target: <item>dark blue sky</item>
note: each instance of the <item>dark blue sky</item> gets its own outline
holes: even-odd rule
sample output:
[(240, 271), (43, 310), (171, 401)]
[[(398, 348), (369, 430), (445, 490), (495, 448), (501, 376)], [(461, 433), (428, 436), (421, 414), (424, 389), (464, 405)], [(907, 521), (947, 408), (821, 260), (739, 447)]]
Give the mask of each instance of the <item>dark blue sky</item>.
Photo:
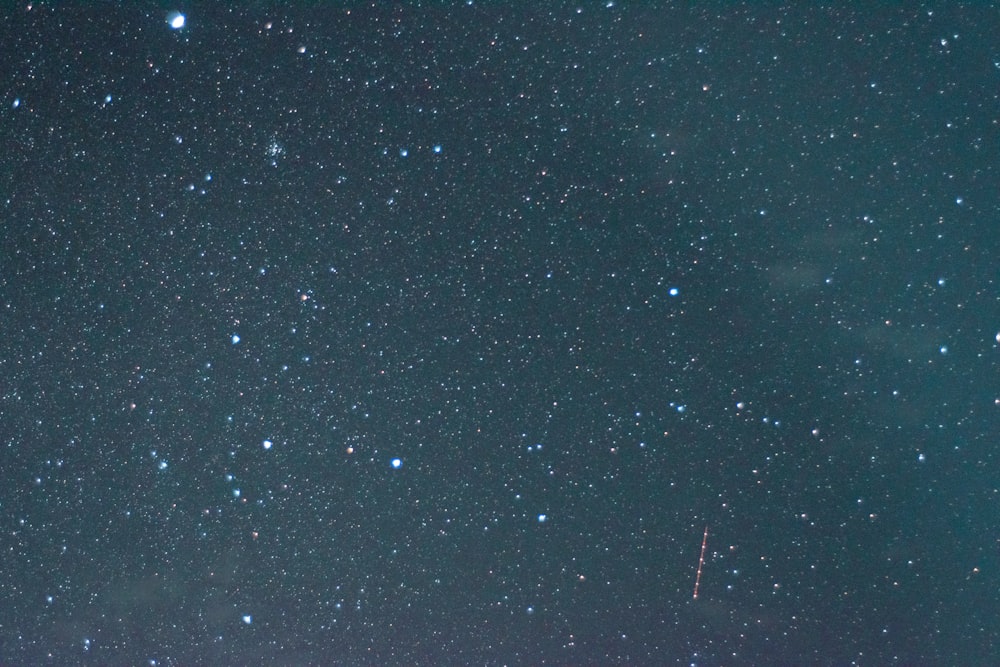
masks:
[[(707, 5), (656, 8), (619, 3), (500, 6), (475, 2), (338, 9), (17, 5), (2, 27), (0, 307), (0, 599), (0, 663), (15, 665), (443, 665), (996, 664), (1000, 477), (995, 449), (1000, 411), (998, 108), (1000, 18), (985, 7), (850, 8)], [(698, 599), (691, 599), (705, 526), (709, 527)]]

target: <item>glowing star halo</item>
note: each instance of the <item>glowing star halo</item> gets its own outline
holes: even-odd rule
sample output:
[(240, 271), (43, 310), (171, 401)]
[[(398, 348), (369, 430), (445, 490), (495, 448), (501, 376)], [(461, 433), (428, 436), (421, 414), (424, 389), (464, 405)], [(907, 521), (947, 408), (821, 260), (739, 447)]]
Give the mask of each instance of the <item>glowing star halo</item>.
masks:
[(185, 15), (178, 12), (174, 11), (167, 14), (167, 22), (171, 28), (177, 30), (185, 27), (186, 19)]

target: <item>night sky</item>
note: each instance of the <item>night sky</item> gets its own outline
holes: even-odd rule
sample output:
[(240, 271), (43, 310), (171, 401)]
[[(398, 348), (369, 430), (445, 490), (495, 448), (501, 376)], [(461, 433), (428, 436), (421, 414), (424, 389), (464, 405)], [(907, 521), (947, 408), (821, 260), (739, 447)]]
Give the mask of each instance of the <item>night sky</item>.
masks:
[(0, 665), (1000, 665), (1000, 14), (984, 5), (871, 9), (759, 4), (479, 3), (292, 8), (90, 4), (9, 6), (0, 31), (0, 221)]

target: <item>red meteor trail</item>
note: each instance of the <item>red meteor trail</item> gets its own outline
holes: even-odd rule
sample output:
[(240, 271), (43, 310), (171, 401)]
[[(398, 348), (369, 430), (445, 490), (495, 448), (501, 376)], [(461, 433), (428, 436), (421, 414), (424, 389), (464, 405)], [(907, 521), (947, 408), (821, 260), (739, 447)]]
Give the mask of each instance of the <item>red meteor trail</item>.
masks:
[(706, 526), (704, 532), (703, 539), (696, 576), (694, 587), (693, 599), (697, 600), (700, 582), (703, 566), (708, 534), (708, 526)]

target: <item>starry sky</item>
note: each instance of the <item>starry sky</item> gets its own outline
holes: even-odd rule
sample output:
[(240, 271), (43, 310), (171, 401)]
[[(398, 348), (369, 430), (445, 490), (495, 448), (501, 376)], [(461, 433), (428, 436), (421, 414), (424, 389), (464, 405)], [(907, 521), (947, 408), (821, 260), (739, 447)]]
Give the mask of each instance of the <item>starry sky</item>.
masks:
[(0, 665), (976, 665), (1000, 662), (1000, 478), (996, 450), (1000, 416), (999, 14), (983, 6), (801, 7), (750, 4), (454, 3), (293, 7), (21, 4), (7, 8), (1, 38), (0, 299)]

